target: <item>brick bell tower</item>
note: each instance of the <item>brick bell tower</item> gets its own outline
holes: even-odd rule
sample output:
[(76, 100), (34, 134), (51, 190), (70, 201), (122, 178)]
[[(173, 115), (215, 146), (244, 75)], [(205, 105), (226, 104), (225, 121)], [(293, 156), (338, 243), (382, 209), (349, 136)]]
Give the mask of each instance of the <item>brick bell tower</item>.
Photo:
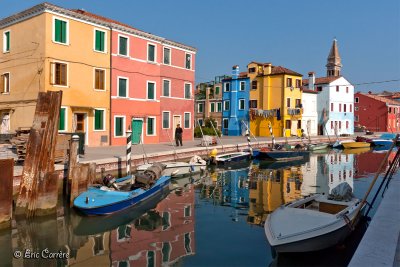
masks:
[(327, 73), (327, 77), (332, 77), (341, 76), (341, 69), (342, 65), (341, 62), (341, 58), (339, 54), (337, 42), (336, 38), (335, 40), (334, 38), (333, 42), (329, 55), (327, 59), (327, 65), (326, 63)]

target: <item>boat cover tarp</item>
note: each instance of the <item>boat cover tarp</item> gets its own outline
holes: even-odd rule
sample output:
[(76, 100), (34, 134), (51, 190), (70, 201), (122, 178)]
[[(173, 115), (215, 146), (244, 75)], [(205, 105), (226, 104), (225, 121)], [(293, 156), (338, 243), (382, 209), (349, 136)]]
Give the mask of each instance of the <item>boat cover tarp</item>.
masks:
[(351, 201), (354, 196), (352, 192), (352, 189), (350, 185), (346, 182), (342, 182), (334, 188), (332, 190), (328, 197), (328, 199), (332, 200), (341, 201)]

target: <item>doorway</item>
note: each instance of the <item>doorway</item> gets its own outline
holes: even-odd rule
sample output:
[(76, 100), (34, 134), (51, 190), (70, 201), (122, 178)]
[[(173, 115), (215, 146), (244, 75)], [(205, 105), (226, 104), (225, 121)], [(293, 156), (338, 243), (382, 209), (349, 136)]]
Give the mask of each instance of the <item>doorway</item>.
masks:
[[(174, 115), (173, 118), (173, 128), (172, 126), (173, 132), (173, 139), (175, 139), (175, 129), (177, 125), (177, 124), (181, 124), (181, 116), (179, 115)], [(181, 126), (182, 128), (182, 125)]]
[(8, 112), (4, 112), (6, 113), (0, 113), (0, 134), (5, 134), (9, 133), (10, 129), (10, 116)]
[(132, 132), (131, 141), (132, 139), (132, 144), (139, 144), (141, 141), (143, 124), (143, 120), (141, 119), (132, 119), (131, 126)]
[(74, 113), (74, 132), (81, 133), (83, 133), (85, 138), (84, 141), (85, 141), (85, 145), (88, 145), (88, 134), (87, 129), (88, 131), (87, 122), (87, 113)]

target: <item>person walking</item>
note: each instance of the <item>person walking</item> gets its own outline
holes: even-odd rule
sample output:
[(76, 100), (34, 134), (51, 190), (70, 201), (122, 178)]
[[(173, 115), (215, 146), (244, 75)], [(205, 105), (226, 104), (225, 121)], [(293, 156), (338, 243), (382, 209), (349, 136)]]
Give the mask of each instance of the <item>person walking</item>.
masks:
[(180, 128), (180, 124), (177, 124), (177, 126), (175, 130), (175, 136), (176, 146), (179, 146), (180, 143), (180, 146), (184, 146), (182, 144), (182, 137), (183, 131), (181, 127)]

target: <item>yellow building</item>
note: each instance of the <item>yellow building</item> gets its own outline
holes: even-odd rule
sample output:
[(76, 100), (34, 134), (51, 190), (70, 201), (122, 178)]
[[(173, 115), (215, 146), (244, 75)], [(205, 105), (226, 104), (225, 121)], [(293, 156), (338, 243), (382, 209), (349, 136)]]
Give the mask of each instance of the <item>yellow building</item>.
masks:
[(90, 146), (109, 145), (110, 83), (110, 31), (106, 23), (95, 17), (91, 17), (83, 14), (77, 10), (70, 10), (58, 7), (47, 3), (43, 3), (4, 19), (0, 20), (0, 42), (1, 47), (0, 56), (1, 93), (0, 98), (0, 117), (1, 133), (13, 133), (19, 128), (31, 128), (38, 92), (63, 90), (63, 96), (59, 128), (59, 132), (80, 132), (85, 133), (85, 143)]
[(250, 78), (250, 129), (253, 134), (257, 136), (270, 136), (269, 124), (271, 125), (274, 136), (278, 137), (281, 136), (301, 135), (301, 129), (304, 128), (301, 124), (302, 110), (302, 94), (301, 87), (302, 75), (286, 68), (279, 66), (274, 66), (270, 63), (264, 63), (252, 62), (248, 64), (248, 75)]

